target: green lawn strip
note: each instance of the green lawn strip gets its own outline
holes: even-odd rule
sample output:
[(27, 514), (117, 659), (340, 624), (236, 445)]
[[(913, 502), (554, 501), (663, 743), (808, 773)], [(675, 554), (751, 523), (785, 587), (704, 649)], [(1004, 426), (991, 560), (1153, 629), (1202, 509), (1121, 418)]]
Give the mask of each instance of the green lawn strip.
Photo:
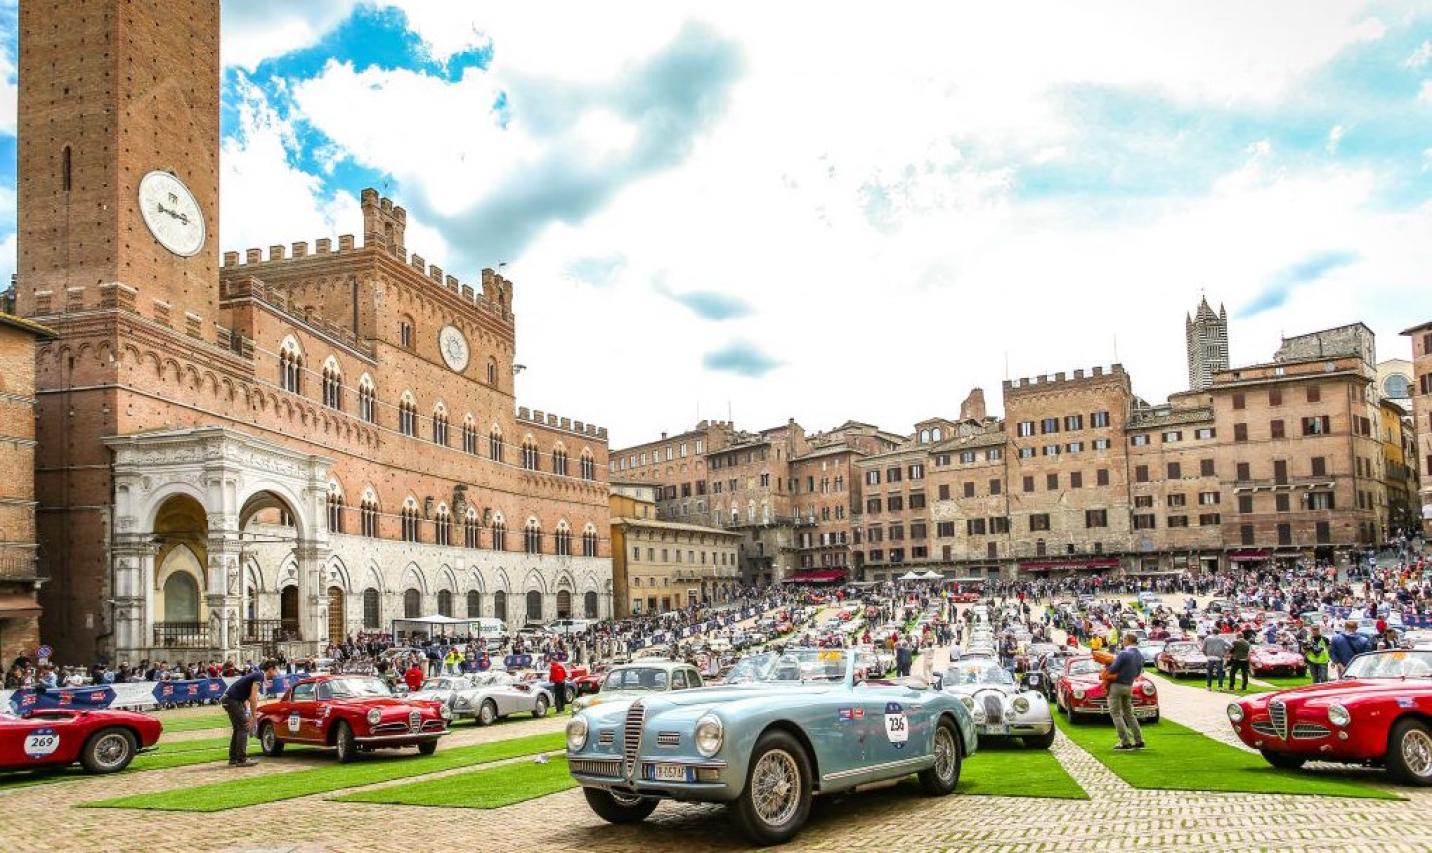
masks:
[[(558, 758), (544, 764), (521, 762), (402, 785), (352, 793), (333, 798), (341, 802), (488, 809), (497, 808), (562, 791), (577, 785), (568, 772), (565, 760)], [(968, 795), (1073, 799), (1090, 798), (1048, 750), (1001, 745), (983, 748), (973, 757), (963, 763), (958, 792)]]
[(168, 733), (174, 733), (196, 731), (221, 728), (228, 728), (230, 724), (226, 713), (220, 712), (172, 718), (167, 718), (161, 715), (155, 715), (164, 724), (164, 731)]
[[(218, 738), (177, 742), (172, 744), (160, 743), (155, 751), (136, 756), (128, 768), (119, 775), (150, 770), (166, 769), (227, 760), (228, 738)], [(12, 789), (92, 777), (77, 764), (51, 770), (21, 771), (0, 776), (0, 791)], [(259, 749), (257, 739), (249, 739), (249, 754), (257, 753)]]
[(266, 774), (205, 785), (89, 802), (81, 805), (89, 807), (211, 812), (262, 804), (398, 779), (564, 748), (565, 736), (562, 731), (440, 750), (430, 756), (415, 756), (407, 749), (399, 753), (364, 755), (351, 764), (326, 766), (278, 774)]
[(1268, 685), (1272, 688), (1270, 689), (1280, 690), (1306, 686), (1312, 684), (1311, 676), (1280, 676), (1276, 677), (1270, 676), (1260, 676), (1255, 679)]
[(1132, 787), (1145, 790), (1195, 790), (1199, 791), (1313, 795), (1377, 799), (1404, 799), (1400, 795), (1328, 773), (1308, 770), (1279, 770), (1268, 765), (1260, 756), (1218, 741), (1164, 718), (1159, 724), (1141, 726), (1147, 749), (1125, 752), (1112, 751), (1118, 738), (1110, 725), (1073, 724), (1056, 714), (1056, 722), (1065, 734)]
[(963, 762), (958, 793), (985, 796), (1030, 797), (1066, 799), (1089, 799), (1088, 795), (1064, 768), (1050, 750), (1026, 748), (1012, 745), (981, 745), (976, 754)]
[(333, 798), (341, 802), (486, 809), (494, 809), (559, 792), (574, 787), (578, 784), (571, 776), (565, 758), (554, 758), (546, 763), (526, 761), (423, 781), (353, 793)]

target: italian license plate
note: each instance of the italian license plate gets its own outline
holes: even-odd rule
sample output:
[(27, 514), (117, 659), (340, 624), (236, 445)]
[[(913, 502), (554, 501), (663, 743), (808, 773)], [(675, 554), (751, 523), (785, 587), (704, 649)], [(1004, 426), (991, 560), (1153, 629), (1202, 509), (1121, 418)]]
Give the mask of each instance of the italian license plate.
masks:
[(1009, 726), (1006, 724), (985, 724), (980, 727), (980, 733), (988, 735), (1009, 735)]
[(688, 768), (682, 765), (668, 764), (657, 764), (652, 767), (652, 777), (655, 781), (684, 782), (688, 781)]
[(1154, 716), (1158, 713), (1158, 709), (1154, 708), (1136, 708), (1134, 712), (1136, 718), (1150, 718)]

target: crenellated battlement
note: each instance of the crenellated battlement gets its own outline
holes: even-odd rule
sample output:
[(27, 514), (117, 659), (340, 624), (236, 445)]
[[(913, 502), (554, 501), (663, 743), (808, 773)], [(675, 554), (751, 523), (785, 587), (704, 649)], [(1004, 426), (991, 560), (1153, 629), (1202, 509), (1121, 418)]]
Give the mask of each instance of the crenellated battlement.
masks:
[(1052, 391), (1073, 386), (1101, 384), (1111, 381), (1121, 382), (1127, 387), (1130, 379), (1121, 364), (1114, 363), (1107, 369), (1102, 366), (1095, 366), (1087, 372), (1083, 369), (1075, 369), (1071, 376), (1062, 371), (1049, 375), (1040, 375), (1003, 381), (1002, 387), (1006, 397), (1011, 393)]
[(262, 302), (288, 317), (304, 324), (313, 330), (331, 339), (368, 356), (373, 357), (373, 349), (360, 341), (352, 329), (335, 322), (319, 313), (313, 305), (298, 304), (282, 289), (270, 289), (261, 280), (253, 275), (224, 281), (221, 286), (221, 301), (240, 299), (253, 299)]
[(574, 420), (551, 413), (546, 413), (541, 410), (533, 410), (526, 407), (518, 407), (516, 413), (517, 421), (561, 430), (591, 437), (605, 441), (608, 435), (607, 428)]

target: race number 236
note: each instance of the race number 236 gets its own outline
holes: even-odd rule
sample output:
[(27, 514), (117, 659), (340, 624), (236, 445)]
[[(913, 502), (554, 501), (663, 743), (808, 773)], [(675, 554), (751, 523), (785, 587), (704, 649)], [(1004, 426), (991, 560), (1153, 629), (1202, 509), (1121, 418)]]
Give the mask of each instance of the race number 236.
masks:
[(906, 715), (902, 713), (885, 715), (885, 725), (888, 740), (893, 743), (905, 743), (908, 739), (908, 724)]

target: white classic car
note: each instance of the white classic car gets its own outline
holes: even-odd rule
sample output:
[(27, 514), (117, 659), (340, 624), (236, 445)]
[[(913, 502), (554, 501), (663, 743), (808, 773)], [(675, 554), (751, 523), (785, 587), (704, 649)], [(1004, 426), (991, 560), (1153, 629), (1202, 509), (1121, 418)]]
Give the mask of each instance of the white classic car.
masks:
[[(453, 691), (449, 707), (454, 718), (473, 717), (479, 725), (488, 725), (499, 719), (515, 713), (530, 713), (535, 717), (544, 717), (553, 703), (553, 697), (546, 687), (538, 683), (521, 681), (506, 671), (488, 671), (452, 681), (466, 680), (470, 682), (470, 687)], [(430, 683), (447, 679), (429, 679)], [(425, 682), (424, 691), (429, 688)]]
[(1021, 738), (1025, 746), (1046, 749), (1052, 745), (1055, 735), (1053, 717), (1046, 698), (1040, 692), (1021, 688), (1009, 672), (990, 659), (962, 660), (946, 669), (937, 682), (944, 692), (958, 697), (972, 716), (978, 737)]

